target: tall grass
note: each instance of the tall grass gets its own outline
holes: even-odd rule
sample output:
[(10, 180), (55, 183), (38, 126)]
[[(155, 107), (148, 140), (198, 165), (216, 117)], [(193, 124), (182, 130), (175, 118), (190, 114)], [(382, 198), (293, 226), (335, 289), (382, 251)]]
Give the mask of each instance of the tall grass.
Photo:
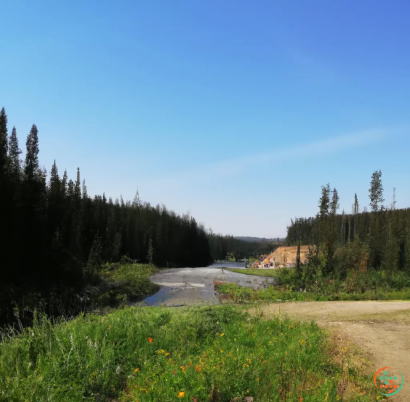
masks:
[[(53, 326), (45, 316), (36, 316), (34, 325), (16, 336), (6, 336), (0, 344), (0, 401), (105, 401), (111, 398), (121, 402), (214, 401), (228, 401), (236, 397), (253, 396), (255, 401), (335, 401), (337, 397), (337, 386), (342, 374), (342, 369), (333, 364), (326, 352), (324, 333), (313, 323), (299, 323), (278, 317), (268, 321), (250, 316), (237, 306), (216, 306), (203, 308), (166, 309), (162, 308), (127, 308), (106, 316), (81, 316), (69, 322), (63, 321)], [(356, 400), (367, 401), (374, 400), (365, 394)]]

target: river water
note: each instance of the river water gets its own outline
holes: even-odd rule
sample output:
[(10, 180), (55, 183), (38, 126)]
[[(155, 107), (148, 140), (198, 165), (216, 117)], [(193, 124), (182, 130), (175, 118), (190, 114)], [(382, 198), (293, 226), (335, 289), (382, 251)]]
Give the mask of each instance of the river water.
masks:
[(275, 283), (274, 278), (269, 278), (251, 275), (246, 275), (228, 271), (222, 267), (237, 268), (244, 268), (244, 263), (217, 263), (208, 267), (196, 268), (183, 268), (165, 269), (155, 274), (149, 279), (162, 287), (157, 293), (134, 305), (139, 306), (179, 306), (197, 304), (208, 305), (219, 304), (219, 300), (216, 295), (214, 287), (214, 280), (224, 282), (236, 283), (241, 286), (249, 287), (256, 289), (268, 286)]

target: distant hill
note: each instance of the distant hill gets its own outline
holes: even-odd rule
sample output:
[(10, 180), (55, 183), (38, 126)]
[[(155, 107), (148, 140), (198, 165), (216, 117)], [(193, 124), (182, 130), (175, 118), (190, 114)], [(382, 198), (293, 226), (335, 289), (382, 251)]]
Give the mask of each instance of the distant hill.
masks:
[(247, 236), (235, 236), (236, 239), (248, 242), (284, 242), (285, 240), (285, 238), (263, 238)]

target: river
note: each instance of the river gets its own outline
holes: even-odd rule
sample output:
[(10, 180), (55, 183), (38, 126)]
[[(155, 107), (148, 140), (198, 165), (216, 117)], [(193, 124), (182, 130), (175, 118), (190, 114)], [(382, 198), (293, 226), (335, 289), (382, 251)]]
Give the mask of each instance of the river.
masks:
[(255, 289), (268, 286), (275, 283), (275, 278), (270, 278), (236, 273), (224, 269), (224, 267), (235, 268), (244, 268), (244, 263), (216, 263), (208, 267), (192, 268), (184, 268), (162, 269), (150, 278), (152, 282), (161, 285), (161, 289), (155, 294), (146, 298), (143, 302), (132, 304), (138, 306), (156, 306), (160, 305), (169, 307), (198, 304), (206, 305), (219, 304), (220, 302), (216, 295), (214, 287), (214, 280), (224, 282), (229, 282)]

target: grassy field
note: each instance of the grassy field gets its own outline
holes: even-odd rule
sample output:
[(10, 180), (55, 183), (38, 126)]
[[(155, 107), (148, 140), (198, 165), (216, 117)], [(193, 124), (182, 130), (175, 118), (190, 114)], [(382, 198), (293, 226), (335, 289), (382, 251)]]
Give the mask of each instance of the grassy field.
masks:
[(309, 272), (309, 267), (304, 267), (303, 276), (299, 278), (295, 269), (284, 268), (272, 270), (252, 269), (229, 269), (232, 271), (244, 274), (273, 277), (277, 280), (280, 286), (272, 287), (255, 291), (245, 287), (241, 288), (234, 284), (216, 284), (216, 290), (226, 299), (231, 299), (237, 302), (252, 302), (260, 300), (267, 301), (317, 301), (382, 300), (410, 300), (410, 275), (405, 272), (399, 272), (389, 273), (385, 271), (370, 270), (364, 273), (353, 271), (349, 272), (346, 278), (342, 280), (331, 276), (326, 277), (317, 272)]
[(215, 290), (221, 295), (223, 300), (230, 300), (241, 303), (250, 303), (258, 301), (282, 302), (289, 301), (342, 301), (367, 300), (410, 300), (410, 289), (392, 290), (370, 290), (363, 292), (339, 292), (335, 293), (311, 292), (292, 291), (279, 287), (272, 286), (266, 289), (253, 290), (247, 287), (241, 287), (236, 284), (230, 283), (215, 283)]
[(225, 269), (234, 272), (249, 275), (254, 275), (268, 277), (276, 277), (277, 275), (277, 271), (276, 273), (274, 269), (253, 269), (227, 268), (223, 268)]
[(268, 320), (249, 314), (238, 305), (171, 309), (159, 308), (126, 308), (105, 316), (81, 316), (69, 322), (65, 321), (53, 325), (45, 318), (38, 318), (33, 327), (16, 336), (5, 337), (0, 344), (0, 401), (130, 401), (149, 402), (188, 401), (192, 402), (241, 400), (246, 396), (252, 396), (255, 402), (290, 401), (308, 402), (340, 400), (341, 384), (349, 380), (355, 390), (350, 401), (376, 401), (371, 378), (363, 377), (352, 368), (346, 372), (334, 361), (326, 335), (315, 323), (300, 323), (277, 317)]

